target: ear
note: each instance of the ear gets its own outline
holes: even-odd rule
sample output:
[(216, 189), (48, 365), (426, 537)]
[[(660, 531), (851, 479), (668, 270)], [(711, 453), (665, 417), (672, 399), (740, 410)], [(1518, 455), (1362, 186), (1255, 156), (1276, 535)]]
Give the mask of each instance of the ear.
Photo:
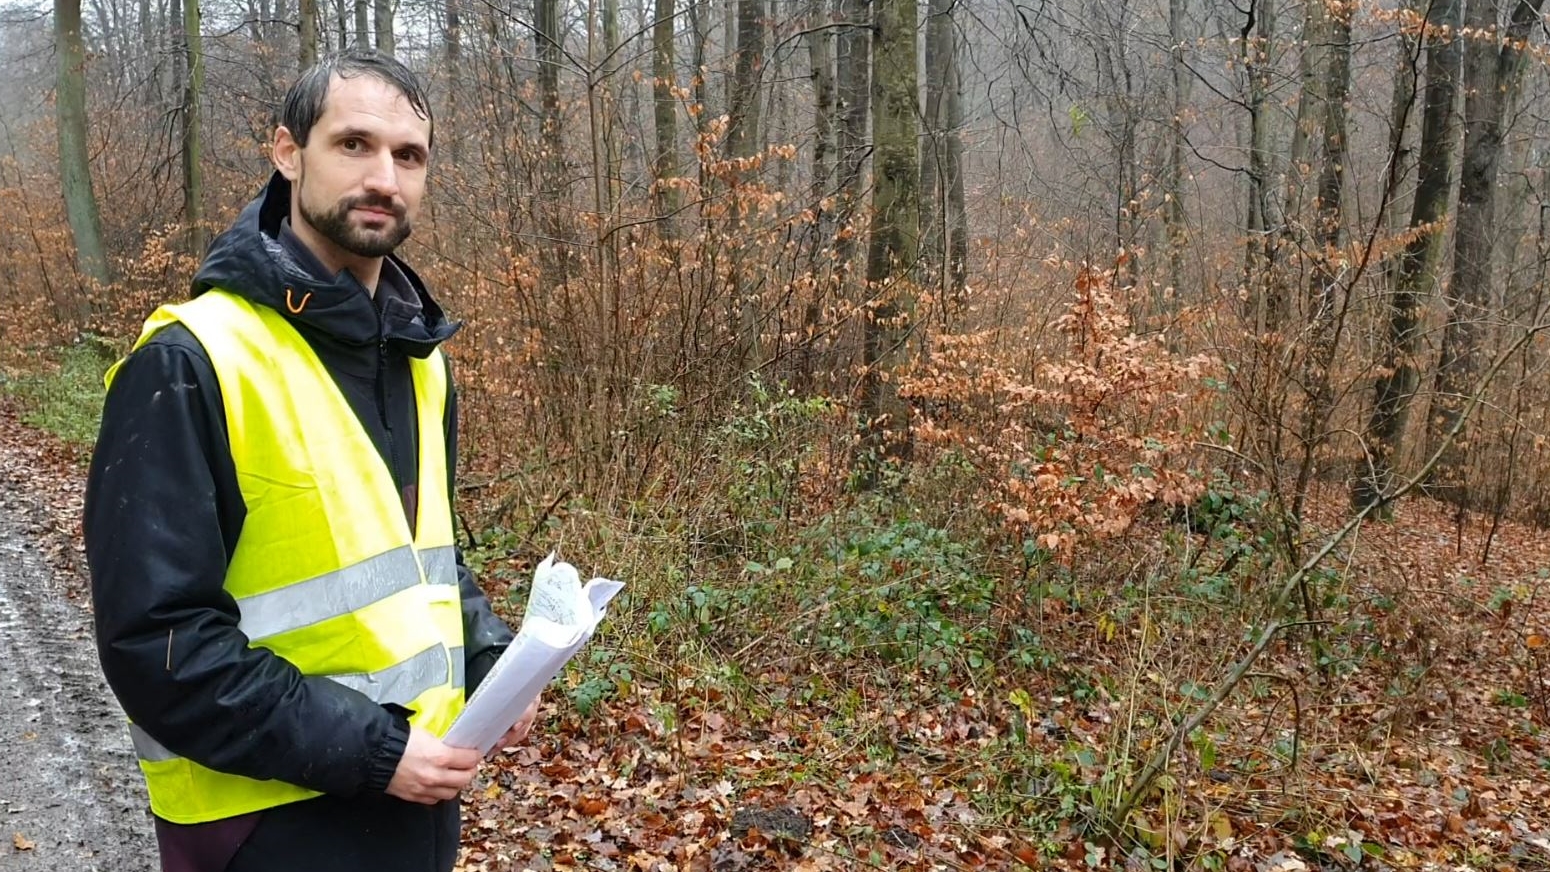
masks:
[(301, 147), (287, 127), (281, 125), (276, 128), (271, 153), (272, 160), (277, 169), (288, 181), (296, 182), (300, 176)]

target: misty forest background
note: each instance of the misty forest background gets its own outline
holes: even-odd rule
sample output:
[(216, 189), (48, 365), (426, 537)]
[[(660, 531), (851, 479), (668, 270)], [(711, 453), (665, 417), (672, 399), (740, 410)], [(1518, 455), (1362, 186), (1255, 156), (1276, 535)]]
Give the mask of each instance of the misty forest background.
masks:
[(0, 8), (0, 386), (34, 437), (90, 448), (103, 372), (155, 305), (182, 297), (204, 247), (267, 178), (266, 149), (285, 86), (320, 53), (356, 44), (395, 54), (427, 78), (438, 117), (428, 205), (403, 253), (466, 328), (450, 347), (462, 391), (461, 535), (494, 600), (518, 616), (531, 566), (549, 550), (631, 584), (602, 636), (553, 693), (532, 759), (495, 763), (470, 805), (465, 868), (1207, 868), (1542, 868), (1550, 864), (1550, 589), (1550, 420), (1550, 313), (1550, 40), (1540, 0), (85, 0)]

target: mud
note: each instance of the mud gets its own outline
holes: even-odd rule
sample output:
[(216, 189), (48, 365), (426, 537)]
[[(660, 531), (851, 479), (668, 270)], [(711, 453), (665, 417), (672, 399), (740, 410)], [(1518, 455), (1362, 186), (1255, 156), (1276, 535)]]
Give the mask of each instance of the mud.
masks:
[(143, 872), (157, 867), (149, 814), (122, 713), (102, 680), (92, 639), (90, 615), (81, 604), (84, 583), (73, 564), (51, 556), (69, 547), (66, 533), (56, 529), (42, 498), (33, 491), (24, 449), (0, 444), (0, 870), (22, 872)]

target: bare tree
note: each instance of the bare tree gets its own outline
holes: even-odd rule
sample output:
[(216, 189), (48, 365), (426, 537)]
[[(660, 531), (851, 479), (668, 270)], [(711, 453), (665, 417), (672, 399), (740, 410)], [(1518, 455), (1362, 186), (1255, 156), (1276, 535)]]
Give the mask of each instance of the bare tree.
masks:
[[(837, 222), (842, 228), (851, 222), (861, 204), (865, 169), (869, 155), (868, 121), (870, 116), (871, 90), (870, 40), (868, 31), (872, 20), (872, 0), (839, 0), (842, 25), (837, 37), (837, 97), (841, 123), (837, 133), (836, 161), (839, 179), (840, 203)], [(843, 231), (836, 243), (836, 260), (847, 269), (854, 258), (856, 234)]]
[(183, 0), (183, 14), (184, 26), (182, 47), (187, 73), (180, 112), (184, 201), (184, 219), (187, 251), (196, 256), (202, 255), (206, 246), (203, 203), (204, 189), (202, 164), (203, 138), (200, 103), (204, 87), (205, 68), (200, 25), (201, 18), (199, 0)]
[(1257, 336), (1278, 328), (1285, 315), (1283, 297), (1272, 289), (1269, 278), (1276, 250), (1271, 231), (1274, 215), (1270, 195), (1272, 187), (1272, 126), (1268, 105), (1273, 71), (1270, 52), (1275, 36), (1275, 0), (1256, 0), (1250, 3), (1239, 41), (1241, 62), (1247, 74), (1247, 111), (1249, 127), (1246, 251), (1244, 263), (1244, 284), (1253, 290), (1251, 302)]
[(390, 56), (394, 55), (395, 51), (394, 20), (394, 9), (393, 0), (374, 0), (374, 21), (376, 50), (380, 53)]
[(759, 150), (760, 138), (761, 106), (759, 89), (765, 57), (765, 14), (763, 0), (737, 0), (737, 45), (734, 75), (728, 101), (727, 151), (733, 157), (749, 157)]
[(892, 374), (909, 359), (915, 314), (910, 277), (917, 251), (919, 210), (917, 125), (918, 95), (915, 0), (875, 0), (875, 68), (872, 83), (874, 163), (872, 217), (867, 258), (868, 305), (863, 325), (863, 373), (861, 405), (872, 463), (883, 457), (908, 458), (911, 454), (909, 406), (900, 399)]
[(299, 0), (299, 66), (303, 71), (316, 63), (318, 56), (318, 14), (317, 0)]
[[(1493, 245), (1495, 240), (1497, 171), (1503, 144), (1503, 112), (1521, 83), (1523, 50), (1544, 0), (1511, 0), (1511, 14), (1504, 40), (1493, 39), (1499, 8), (1494, 0), (1470, 0), (1463, 25), (1470, 32), (1463, 58), (1464, 130), (1453, 273), (1447, 291), (1448, 318), (1443, 337), (1428, 432), (1429, 444), (1438, 446), (1459, 421), (1463, 405), (1482, 365), (1482, 335), (1491, 302)], [(1449, 444), (1439, 462), (1432, 487), (1462, 508), (1469, 504), (1465, 476), (1471, 442), (1466, 434)]]
[(926, 126), (920, 163), (921, 239), (921, 263), (931, 267), (940, 287), (940, 298), (944, 316), (953, 308), (965, 285), (966, 231), (963, 198), (962, 142), (959, 129), (962, 122), (962, 101), (959, 68), (958, 26), (953, 16), (955, 0), (931, 0), (927, 24), (925, 53), (926, 95), (923, 117)]
[(1163, 213), (1167, 246), (1168, 270), (1168, 285), (1176, 289), (1182, 285), (1182, 262), (1187, 240), (1186, 215), (1183, 203), (1185, 170), (1184, 152), (1185, 116), (1188, 111), (1189, 77), (1185, 62), (1185, 51), (1187, 40), (1185, 17), (1186, 0), (1169, 0), (1168, 25), (1171, 78), (1168, 156), (1163, 182), (1165, 201)]
[[(90, 174), (86, 118), (85, 51), (83, 42), (80, 0), (55, 0), (54, 11), (57, 64), (56, 95), (56, 114), (61, 182), (68, 220), (75, 240), (77, 266), (81, 274), (104, 285), (112, 279), (103, 241), (101, 220)], [(88, 309), (84, 296), (76, 315), (77, 326), (83, 326)]]
[[(678, 210), (680, 199), (676, 189), (664, 181), (677, 176), (679, 169), (677, 117), (677, 100), (673, 93), (676, 85), (675, 50), (675, 0), (656, 0), (654, 21), (652, 26), (654, 121), (656, 151), (653, 172), (656, 183), (658, 213), (670, 216)], [(670, 233), (673, 222), (669, 221), (663, 228)]]
[[(1351, 8), (1326, 9), (1324, 33), (1328, 40), (1315, 94), (1322, 108), (1322, 157), (1319, 179), (1314, 241), (1318, 246), (1308, 297), (1308, 341), (1301, 375), (1305, 394), (1300, 437), (1302, 453), (1292, 512), (1299, 519), (1306, 493), (1334, 400), (1329, 369), (1335, 357), (1346, 305), (1341, 293), (1347, 266), (1341, 251), (1344, 234), (1343, 196), (1347, 158), (1347, 101), (1350, 84), (1351, 34)], [(1310, 5), (1321, 6), (1323, 0), (1312, 0)]]
[[(1462, 0), (1430, 0), (1424, 43), (1426, 54), (1426, 79), (1416, 189), (1408, 225), (1410, 236), (1392, 271), (1393, 290), (1389, 303), (1386, 338), (1375, 388), (1375, 402), (1367, 428), (1368, 470), (1353, 486), (1353, 505), (1359, 509), (1381, 498), (1390, 486), (1393, 464), (1400, 451), (1411, 402), (1420, 382), (1416, 358), (1421, 335), (1419, 319), (1421, 303), (1430, 296), (1436, 283), (1435, 270), (1450, 193), (1457, 134), (1455, 115), (1463, 49), (1457, 34), (1461, 22)], [(1414, 69), (1399, 69), (1397, 77), (1414, 81)]]

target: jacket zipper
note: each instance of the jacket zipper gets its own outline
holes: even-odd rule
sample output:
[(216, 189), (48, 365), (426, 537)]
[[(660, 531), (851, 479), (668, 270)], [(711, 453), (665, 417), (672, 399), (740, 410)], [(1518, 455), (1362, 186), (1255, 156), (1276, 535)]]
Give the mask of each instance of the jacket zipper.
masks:
[(415, 526), (414, 519), (408, 515), (407, 506), (403, 506), (403, 495), (405, 483), (399, 480), (403, 471), (397, 453), (396, 443), (388, 407), (386, 376), (388, 346), (382, 312), (378, 310), (378, 356), (375, 381), (379, 416), (386, 438), (390, 471), (401, 506), (404, 510), (412, 532)]

